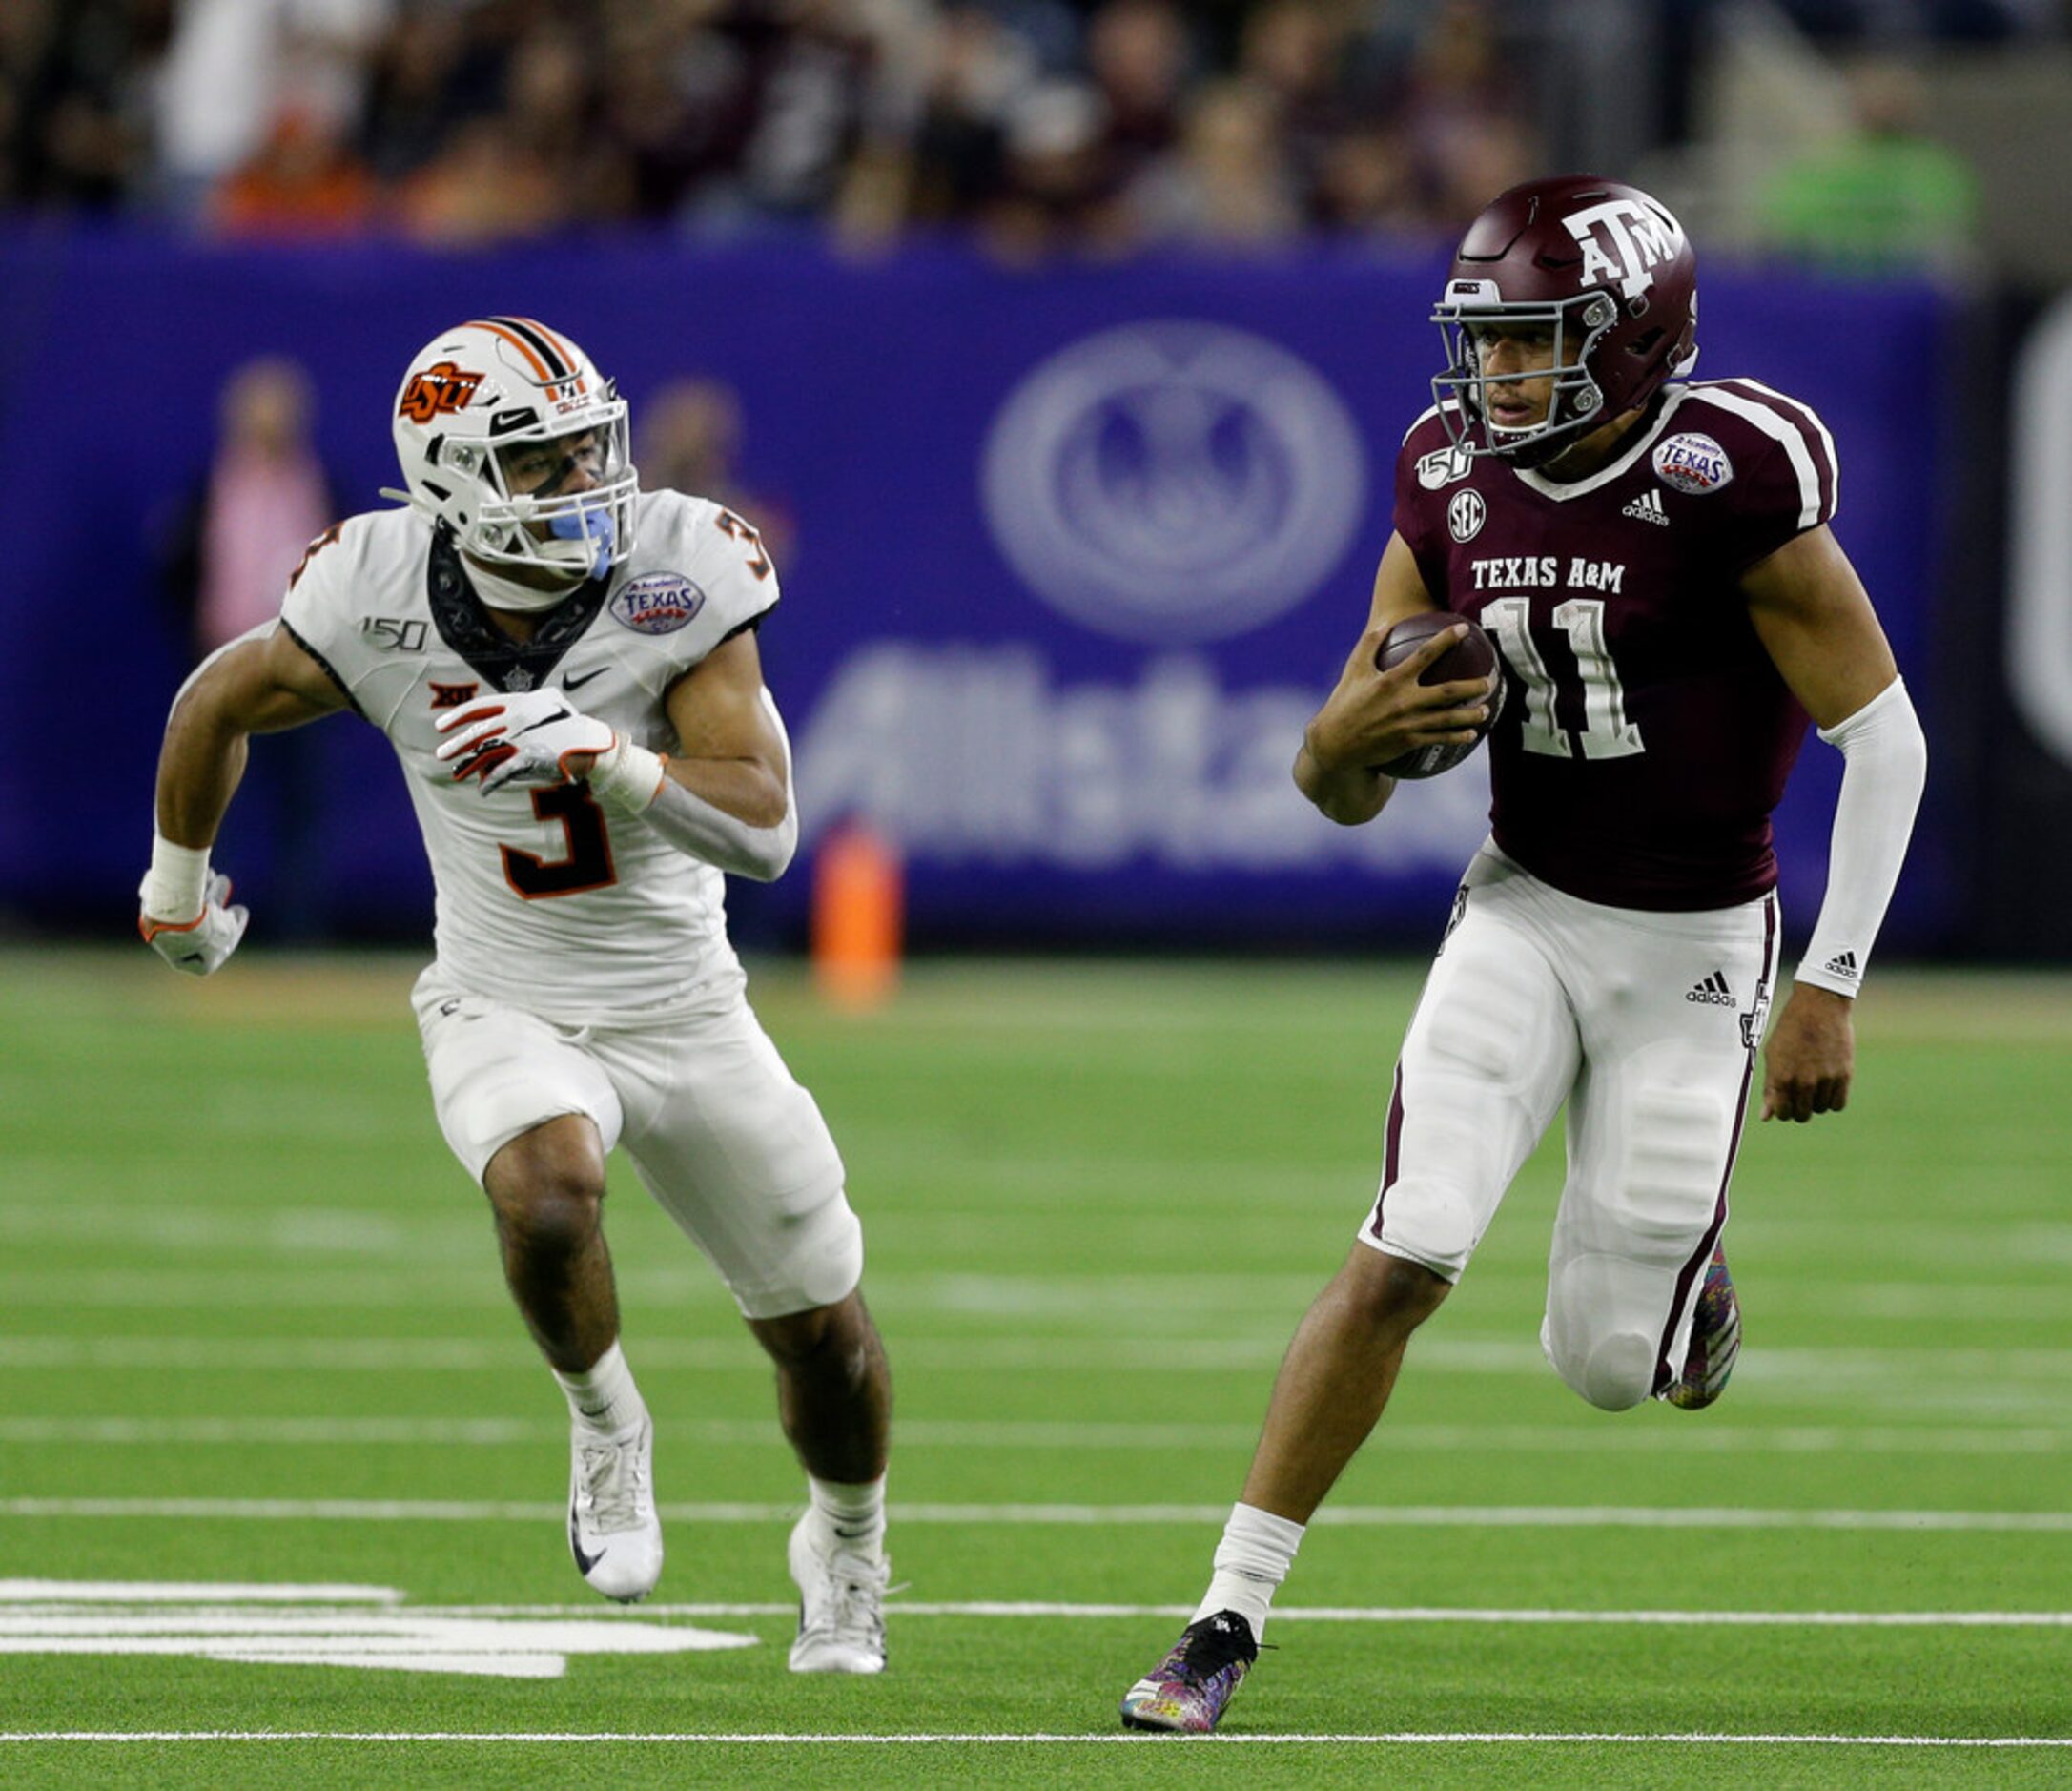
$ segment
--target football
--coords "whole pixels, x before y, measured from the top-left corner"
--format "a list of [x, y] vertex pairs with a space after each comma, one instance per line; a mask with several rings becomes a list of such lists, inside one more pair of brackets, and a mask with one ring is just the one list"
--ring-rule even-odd
[[1394, 778], [1421, 779], [1435, 776], [1456, 766], [1471, 754], [1501, 710], [1505, 693], [1501, 661], [1489, 637], [1477, 625], [1448, 610], [1415, 613], [1391, 627], [1376, 651], [1377, 669], [1386, 670], [1408, 657], [1434, 635], [1464, 623], [1467, 632], [1421, 674], [1420, 684], [1432, 685], [1496, 675], [1498, 684], [1487, 706], [1487, 718], [1476, 731], [1476, 740], [1464, 744], [1434, 744], [1416, 749], [1374, 769]]

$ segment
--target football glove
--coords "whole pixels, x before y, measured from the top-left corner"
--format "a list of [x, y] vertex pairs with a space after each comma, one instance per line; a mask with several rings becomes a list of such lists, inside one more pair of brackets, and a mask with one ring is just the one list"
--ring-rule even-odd
[[485, 796], [512, 783], [523, 787], [549, 787], [584, 775], [596, 756], [610, 751], [617, 737], [609, 727], [572, 709], [564, 691], [550, 690], [498, 695], [439, 717], [436, 727], [450, 737], [435, 751], [439, 760], [455, 764], [454, 779], [479, 778]]
[[200, 914], [189, 921], [172, 921], [140, 913], [138, 927], [145, 941], [176, 971], [198, 977], [208, 976], [220, 967], [236, 948], [248, 925], [248, 911], [241, 905], [229, 905], [233, 885], [228, 877], [218, 873], [210, 877]]

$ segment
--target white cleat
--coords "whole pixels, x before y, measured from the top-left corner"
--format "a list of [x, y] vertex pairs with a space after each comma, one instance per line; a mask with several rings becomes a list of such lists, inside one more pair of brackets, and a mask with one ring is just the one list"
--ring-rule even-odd
[[578, 1424], [572, 1427], [568, 1534], [572, 1556], [586, 1581], [602, 1595], [624, 1603], [644, 1599], [658, 1582], [663, 1560], [663, 1540], [654, 1500], [651, 1470], [652, 1424], [645, 1416], [636, 1431], [618, 1436], [603, 1436]]
[[886, 1655], [883, 1602], [889, 1579], [889, 1563], [843, 1547], [809, 1511], [791, 1530], [788, 1550], [790, 1573], [800, 1591], [800, 1625], [789, 1657], [792, 1672], [875, 1675], [885, 1670]]

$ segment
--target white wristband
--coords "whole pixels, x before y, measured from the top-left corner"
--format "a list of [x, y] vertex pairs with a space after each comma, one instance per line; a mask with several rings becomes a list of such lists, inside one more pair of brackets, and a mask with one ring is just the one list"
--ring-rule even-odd
[[667, 774], [663, 757], [621, 735], [615, 734], [612, 747], [597, 757], [586, 779], [592, 793], [624, 813], [637, 814], [646, 811], [659, 793]]
[[184, 847], [154, 834], [152, 863], [139, 891], [143, 915], [154, 919], [187, 922], [198, 916], [204, 908], [209, 875], [209, 850]]

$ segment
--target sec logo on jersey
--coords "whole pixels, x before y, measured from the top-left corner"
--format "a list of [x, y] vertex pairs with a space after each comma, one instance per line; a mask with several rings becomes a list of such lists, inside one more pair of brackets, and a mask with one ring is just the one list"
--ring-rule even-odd
[[1657, 445], [1652, 454], [1652, 466], [1662, 482], [1686, 494], [1701, 494], [1716, 490], [1730, 483], [1734, 475], [1731, 461], [1719, 443], [1707, 434], [1688, 433], [1674, 436]]
[[635, 631], [650, 635], [667, 634], [687, 626], [705, 606], [706, 594], [696, 584], [677, 573], [653, 573], [631, 581], [610, 600], [609, 610], [615, 621]]
[[1447, 517], [1449, 530], [1456, 542], [1467, 544], [1479, 533], [1486, 520], [1487, 508], [1485, 501], [1479, 492], [1470, 488], [1456, 493], [1448, 504]]

